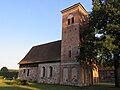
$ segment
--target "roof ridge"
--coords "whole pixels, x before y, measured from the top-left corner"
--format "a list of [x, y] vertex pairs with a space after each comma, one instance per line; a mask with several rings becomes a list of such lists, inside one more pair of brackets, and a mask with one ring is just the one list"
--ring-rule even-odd
[[61, 40], [56, 40], [58, 41], [54, 41], [45, 43], [38, 45], [33, 46], [33, 47], [44, 46], [42, 45], [47, 45], [52, 43], [61, 42]]

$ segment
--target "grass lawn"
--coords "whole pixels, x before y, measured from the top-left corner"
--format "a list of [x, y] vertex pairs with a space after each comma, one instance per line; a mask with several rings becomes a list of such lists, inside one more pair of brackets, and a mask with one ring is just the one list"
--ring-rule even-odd
[[0, 90], [120, 90], [120, 88], [116, 88], [115, 89], [114, 84], [108, 83], [100, 83], [96, 85], [92, 86], [80, 87], [69, 86], [55, 85], [42, 84], [30, 83], [28, 84], [30, 85], [19, 85], [11, 84], [15, 81], [5, 80], [0, 80]]

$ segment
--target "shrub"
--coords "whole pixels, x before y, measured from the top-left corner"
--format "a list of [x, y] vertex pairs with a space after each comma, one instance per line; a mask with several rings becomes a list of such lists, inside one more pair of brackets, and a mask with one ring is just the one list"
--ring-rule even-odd
[[3, 79], [4, 77], [5, 76], [0, 76], [0, 79]]
[[0, 71], [0, 76], [3, 76], [3, 78], [12, 78], [13, 80], [13, 77], [16, 79], [18, 75], [18, 72], [6, 72]]
[[28, 84], [27, 80], [23, 79], [17, 79], [16, 82], [17, 85], [28, 85]]
[[7, 67], [3, 67], [2, 66], [1, 71], [8, 72], [8, 68]]

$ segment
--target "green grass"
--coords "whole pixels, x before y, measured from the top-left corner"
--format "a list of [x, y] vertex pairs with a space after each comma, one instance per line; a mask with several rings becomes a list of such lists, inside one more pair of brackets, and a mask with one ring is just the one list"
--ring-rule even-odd
[[0, 90], [120, 90], [120, 88], [116, 88], [115, 89], [114, 84], [110, 83], [100, 83], [96, 85], [93, 86], [79, 87], [70, 86], [56, 85], [43, 84], [29, 83], [29, 85], [17, 85], [13, 82], [15, 81], [10, 80], [12, 81], [8, 80], [0, 80]]

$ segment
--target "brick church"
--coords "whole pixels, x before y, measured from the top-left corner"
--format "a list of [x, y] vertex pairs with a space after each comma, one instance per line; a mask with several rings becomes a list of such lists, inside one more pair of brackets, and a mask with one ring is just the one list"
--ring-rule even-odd
[[27, 54], [19, 63], [19, 78], [22, 78], [32, 82], [42, 83], [55, 84], [72, 85], [79, 86], [83, 86], [90, 85], [97, 82], [98, 80], [98, 71], [97, 67], [91, 69], [89, 65], [82, 65], [77, 61], [76, 56], [83, 52], [81, 51], [80, 51], [78, 47], [80, 43], [80, 28], [81, 28], [87, 24], [87, 20], [88, 14], [86, 10], [84, 8], [80, 3], [78, 3], [61, 11], [62, 15], [62, 40], [57, 41], [44, 44], [32, 47], [30, 51]]

